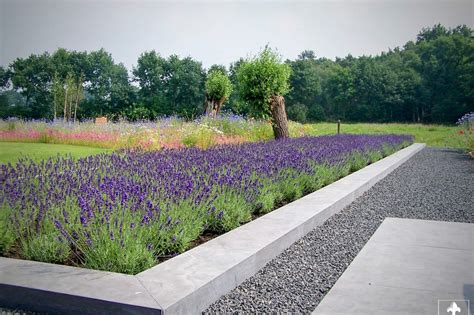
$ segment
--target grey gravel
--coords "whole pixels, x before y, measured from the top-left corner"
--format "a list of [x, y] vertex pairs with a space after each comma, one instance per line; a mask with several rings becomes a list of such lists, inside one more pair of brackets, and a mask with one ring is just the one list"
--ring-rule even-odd
[[210, 306], [206, 312], [231, 313], [311, 313], [359, 252], [386, 217], [413, 218], [419, 219], [464, 222], [473, 222], [474, 204], [474, 161], [460, 151], [426, 148], [420, 152], [389, 175], [350, 205], [302, 238], [265, 266], [259, 272]]

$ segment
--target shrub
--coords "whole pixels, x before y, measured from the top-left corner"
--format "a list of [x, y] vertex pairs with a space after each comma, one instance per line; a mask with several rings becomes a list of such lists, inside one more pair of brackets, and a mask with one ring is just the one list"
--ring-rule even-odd
[[317, 105], [313, 105], [309, 108], [308, 115], [307, 115], [309, 120], [312, 121], [316, 122], [319, 121], [323, 121], [326, 119], [326, 115], [323, 107], [319, 105], [315, 104]]
[[304, 123], [308, 120], [307, 119], [308, 110], [306, 106], [298, 103], [291, 106], [288, 106], [287, 113], [288, 111], [288, 118], [294, 121]]

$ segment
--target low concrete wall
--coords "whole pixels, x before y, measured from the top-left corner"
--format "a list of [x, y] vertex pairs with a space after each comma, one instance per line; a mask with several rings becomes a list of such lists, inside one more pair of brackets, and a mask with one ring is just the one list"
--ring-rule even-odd
[[424, 148], [425, 144], [414, 144], [402, 150], [315, 192], [167, 261], [134, 276], [90, 270], [80, 268], [4, 258], [0, 258], [0, 305], [42, 311], [90, 313], [138, 313], [197, 314], [220, 297], [254, 274], [268, 262], [300, 238], [348, 205], [372, 186], [418, 152]]

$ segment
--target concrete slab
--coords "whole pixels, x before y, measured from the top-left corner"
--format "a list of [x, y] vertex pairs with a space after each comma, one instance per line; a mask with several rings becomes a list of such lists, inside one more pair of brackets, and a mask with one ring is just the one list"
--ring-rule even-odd
[[[50, 313], [55, 311], [73, 313], [80, 309], [82, 314], [107, 313], [134, 313], [161, 312], [167, 314], [198, 314], [222, 295], [230, 291], [261, 268], [285, 249], [335, 213], [340, 211], [377, 182], [395, 169], [423, 148], [425, 144], [414, 144], [313, 193], [178, 256], [134, 276], [130, 276], [63, 266], [0, 258], [0, 304], [18, 307], [24, 309], [43, 310]], [[21, 296], [31, 296], [25, 299]]]
[[[474, 301], [474, 224], [405, 219], [387, 218], [381, 225], [312, 314], [438, 314], [438, 300], [467, 300]], [[467, 302], [464, 307], [467, 312]]]

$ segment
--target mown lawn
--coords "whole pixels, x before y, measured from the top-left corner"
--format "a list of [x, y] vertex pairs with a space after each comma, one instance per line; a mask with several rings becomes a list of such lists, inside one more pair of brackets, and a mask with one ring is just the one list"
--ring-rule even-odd
[[[466, 148], [466, 140], [465, 135], [459, 134], [459, 128], [455, 126], [434, 125], [412, 124], [404, 124], [394, 123], [390, 124], [360, 123], [349, 124], [341, 123], [341, 133], [368, 134], [409, 134], [415, 136], [415, 142], [425, 143], [429, 146], [433, 147]], [[333, 134], [337, 132], [337, 123], [318, 123], [306, 125], [308, 135], [315, 135]]]
[[32, 143], [0, 142], [0, 163], [6, 163], [10, 162], [13, 163], [22, 157], [28, 156], [30, 158], [37, 161], [58, 155], [70, 155], [76, 158], [83, 157], [109, 151], [105, 149], [80, 146], [54, 144]]

